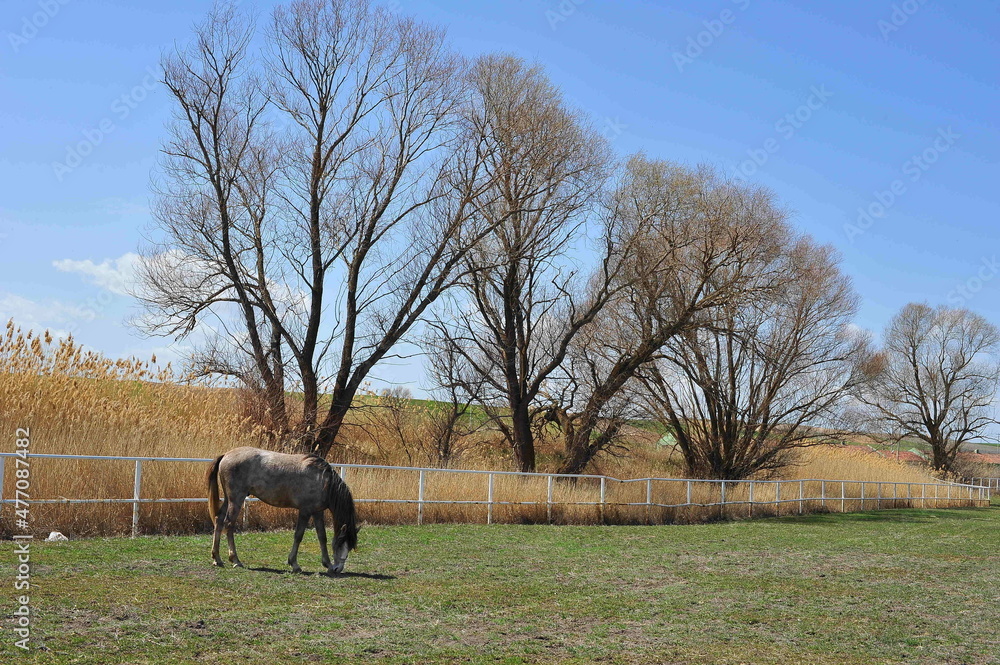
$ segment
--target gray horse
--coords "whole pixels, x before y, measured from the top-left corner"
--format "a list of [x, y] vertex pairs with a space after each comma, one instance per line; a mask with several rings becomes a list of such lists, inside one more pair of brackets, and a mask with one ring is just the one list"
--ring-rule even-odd
[[[279, 453], [250, 447], [239, 447], [215, 459], [207, 474], [209, 512], [215, 524], [212, 555], [215, 565], [223, 566], [219, 553], [221, 531], [226, 528], [230, 562], [236, 567], [243, 567], [236, 553], [233, 528], [246, 497], [252, 495], [272, 506], [299, 509], [294, 540], [288, 559], [293, 572], [301, 572], [297, 559], [298, 548], [311, 516], [314, 522], [322, 553], [322, 564], [331, 573], [337, 574], [343, 571], [349, 552], [356, 548], [358, 530], [354, 501], [349, 488], [324, 459], [313, 455]], [[323, 513], [329, 507], [334, 519], [334, 562], [330, 562]], [[219, 507], [219, 487], [221, 483], [223, 499]]]

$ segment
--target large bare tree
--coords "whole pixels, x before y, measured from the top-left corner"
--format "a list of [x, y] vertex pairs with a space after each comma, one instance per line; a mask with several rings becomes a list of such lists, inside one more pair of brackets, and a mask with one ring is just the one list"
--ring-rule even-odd
[[612, 282], [612, 295], [585, 332], [576, 338], [560, 375], [549, 383], [550, 402], [542, 413], [558, 424], [566, 452], [560, 471], [578, 474], [599, 453], [613, 446], [626, 420], [639, 416], [636, 374], [660, 355], [664, 346], [699, 329], [717, 308], [725, 308], [756, 290], [788, 233], [784, 212], [775, 205], [770, 192], [729, 182], [707, 168], [691, 168], [638, 156], [630, 159], [612, 195], [607, 210], [621, 241], [616, 244], [620, 268]]
[[482, 395], [483, 402], [510, 446], [518, 469], [535, 470], [535, 454], [531, 411], [546, 379], [559, 367], [575, 334], [592, 320], [610, 294], [614, 245], [611, 230], [605, 226], [596, 245], [597, 263], [596, 287], [587, 292], [579, 283], [587, 279], [568, 257], [585, 239], [587, 222], [592, 220], [597, 198], [610, 171], [610, 154], [606, 141], [563, 101], [560, 94], [539, 69], [507, 55], [481, 57], [469, 75], [473, 97], [468, 120], [484, 146], [485, 168], [476, 175], [484, 184], [466, 187], [480, 193], [474, 202], [476, 213], [493, 230], [466, 259], [466, 276], [461, 282], [462, 292], [434, 325], [439, 337], [431, 346], [459, 354], [472, 370], [463, 373]]
[[776, 250], [786, 230], [783, 216], [767, 193], [725, 182], [708, 169], [690, 169], [640, 156], [630, 159], [597, 205], [587, 210], [600, 239], [591, 254], [596, 265], [589, 273], [557, 269], [551, 258], [566, 248], [570, 240], [558, 236], [559, 245], [551, 249], [529, 237], [518, 244], [518, 254], [500, 254], [502, 271], [493, 266], [472, 271], [465, 283], [468, 298], [450, 312], [450, 324], [441, 328], [492, 389], [496, 421], [514, 447], [516, 464], [523, 469], [533, 469], [535, 438], [545, 424], [554, 422], [563, 441], [564, 455], [560, 471], [579, 474], [597, 454], [612, 447], [637, 402], [623, 392], [643, 365], [651, 361], [666, 341], [697, 324], [696, 315], [741, 294], [758, 270]]
[[[305, 448], [325, 456], [334, 442], [355, 394], [376, 364], [388, 356], [435, 300], [465, 271], [465, 256], [488, 230], [470, 202], [487, 203], [475, 189], [491, 183], [478, 175], [483, 165], [482, 139], [465, 120], [467, 99], [463, 63], [448, 50], [440, 31], [371, 7], [365, 0], [305, 0], [275, 9], [260, 52], [254, 49], [254, 25], [230, 4], [217, 8], [197, 31], [193, 44], [164, 60], [164, 81], [174, 102], [175, 117], [164, 155], [156, 218], [159, 238], [146, 252], [140, 294], [147, 310], [141, 324], [153, 334], [183, 336], [200, 329], [207, 338], [194, 361], [203, 373], [229, 375], [263, 388], [275, 420]], [[302, 391], [302, 415], [293, 422], [284, 410], [284, 391], [291, 387]]]
[[739, 479], [778, 470], [790, 462], [790, 453], [799, 448], [833, 440], [841, 433], [840, 418], [855, 389], [865, 381], [864, 367], [870, 356], [868, 337], [851, 325], [859, 300], [829, 247], [819, 247], [807, 238], [793, 239], [770, 263], [761, 265], [743, 293], [723, 305], [699, 314], [699, 324], [668, 340], [656, 361], [642, 370], [646, 402], [653, 416], [673, 433], [690, 474], [696, 477]]
[[926, 304], [913, 303], [906, 305], [891, 321], [884, 332], [883, 347], [869, 366], [872, 382], [860, 397], [866, 408], [870, 430], [888, 433], [897, 440], [911, 436], [926, 442], [932, 449], [934, 469], [950, 471], [962, 444], [995, 439], [997, 423], [993, 401], [1000, 382], [1000, 331], [981, 316], [965, 309], [933, 308]]

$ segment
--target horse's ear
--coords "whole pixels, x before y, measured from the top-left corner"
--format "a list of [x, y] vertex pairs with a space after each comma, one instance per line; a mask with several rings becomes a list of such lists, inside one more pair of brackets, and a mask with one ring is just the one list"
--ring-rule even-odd
[[342, 536], [346, 536], [347, 530], [347, 525], [345, 524], [340, 527], [339, 531], [339, 535]]

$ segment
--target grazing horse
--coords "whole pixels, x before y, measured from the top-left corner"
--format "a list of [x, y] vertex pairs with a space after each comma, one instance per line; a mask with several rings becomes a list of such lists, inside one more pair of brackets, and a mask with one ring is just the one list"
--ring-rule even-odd
[[[288, 559], [293, 572], [301, 572], [297, 559], [298, 548], [311, 516], [321, 546], [323, 566], [332, 574], [342, 573], [350, 550], [356, 549], [358, 528], [353, 497], [348, 487], [325, 460], [315, 455], [277, 453], [250, 447], [240, 447], [216, 458], [207, 473], [209, 512], [215, 525], [212, 554], [215, 565], [223, 566], [219, 553], [221, 531], [226, 528], [230, 562], [236, 567], [243, 567], [236, 553], [233, 528], [246, 497], [252, 495], [272, 506], [298, 509], [299, 513], [292, 547]], [[323, 513], [329, 507], [334, 519], [334, 562], [330, 562]], [[219, 484], [224, 495], [219, 507]]]

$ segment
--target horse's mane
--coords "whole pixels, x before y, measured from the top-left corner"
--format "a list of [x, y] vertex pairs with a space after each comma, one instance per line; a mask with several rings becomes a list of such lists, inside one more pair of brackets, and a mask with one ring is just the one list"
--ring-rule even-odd
[[357, 523], [355, 505], [350, 489], [325, 459], [311, 455], [307, 460], [306, 464], [321, 470], [324, 478], [324, 487], [328, 497], [328, 505], [333, 514], [336, 527], [338, 531], [335, 537], [339, 537], [339, 530], [345, 527], [344, 532], [345, 540], [351, 550], [357, 549]]

